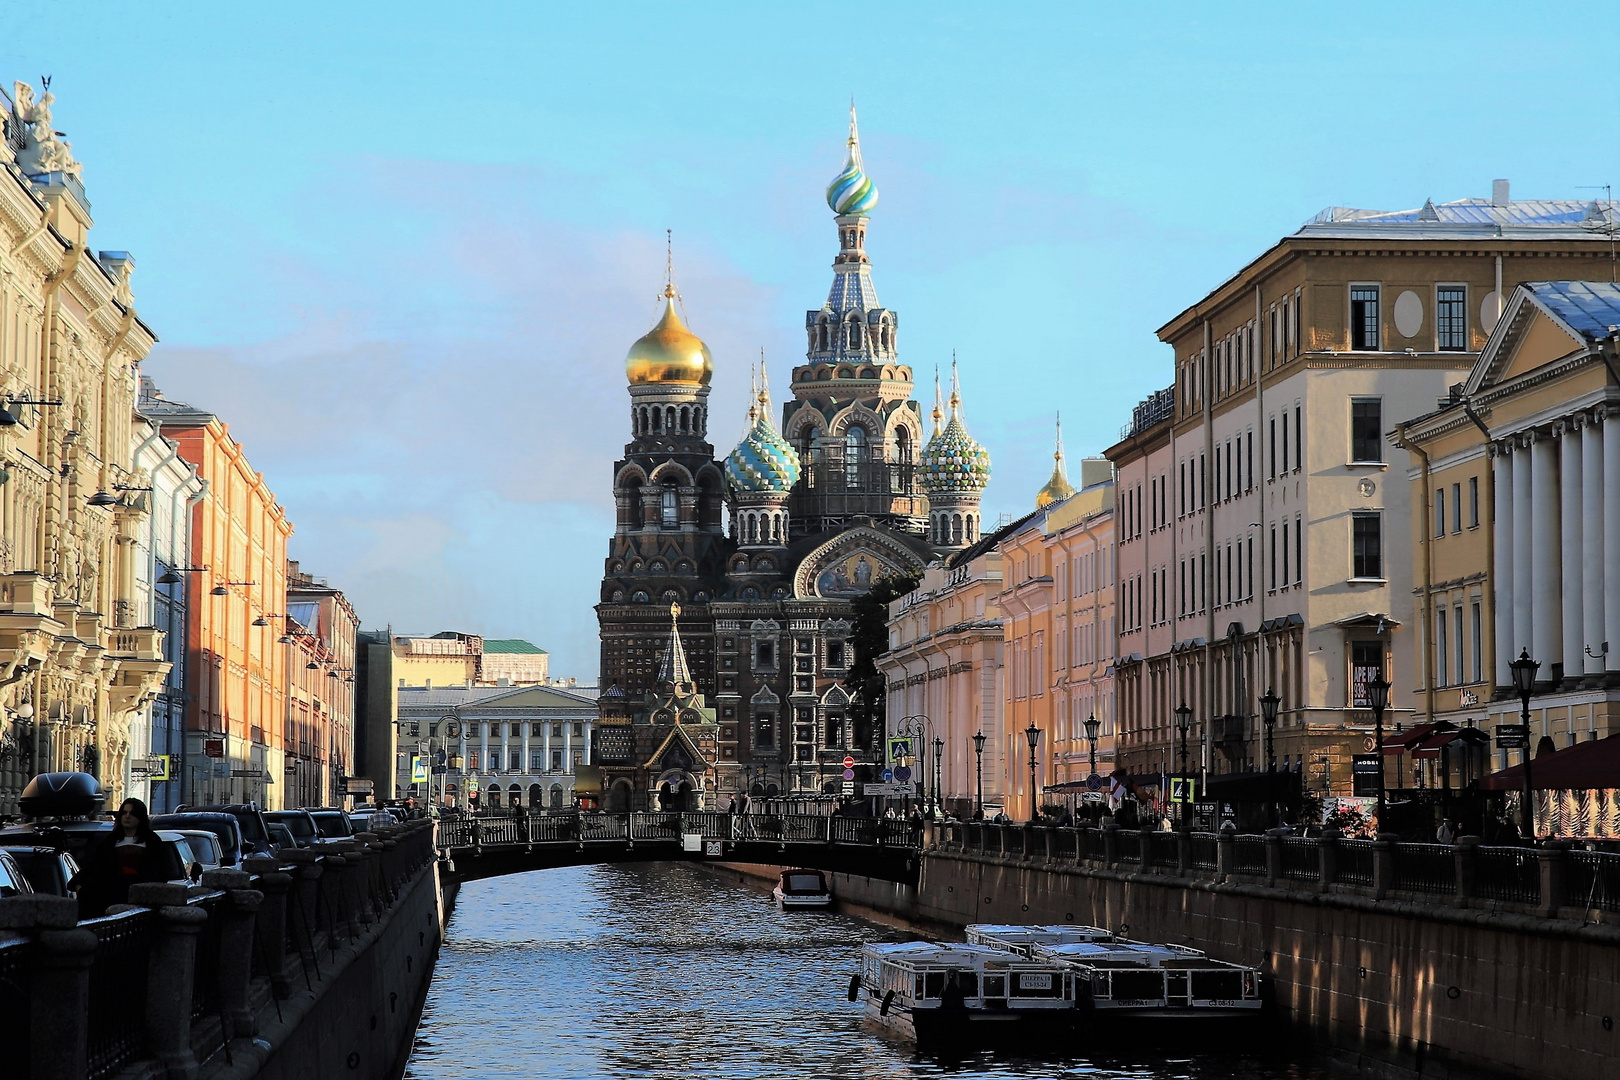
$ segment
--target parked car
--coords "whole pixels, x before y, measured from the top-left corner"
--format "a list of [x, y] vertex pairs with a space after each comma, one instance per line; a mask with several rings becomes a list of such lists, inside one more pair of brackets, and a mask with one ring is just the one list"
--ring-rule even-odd
[[158, 815], [152, 818], [153, 829], [165, 829], [182, 830], [203, 829], [215, 834], [219, 842], [223, 857], [222, 866], [239, 867], [244, 857], [243, 844], [238, 818], [230, 813], [219, 812], [187, 811], [177, 813]]
[[374, 807], [361, 807], [348, 813], [352, 828], [356, 833], [373, 831], [378, 827], [391, 827], [396, 824], [396, 819], [385, 810]]
[[183, 806], [177, 808], [179, 812], [204, 812], [229, 814], [238, 820], [243, 856], [259, 854], [272, 854], [266, 820], [256, 803]]
[[315, 821], [309, 811], [300, 809], [289, 809], [264, 813], [267, 823], [283, 825], [290, 834], [293, 842], [297, 847], [308, 847], [320, 842], [320, 833]]
[[157, 829], [155, 834], [170, 845], [180, 859], [185, 879], [192, 882], [200, 880], [203, 870], [202, 865], [185, 834], [177, 830], [167, 829]]
[[22, 871], [18, 864], [6, 850], [0, 850], [0, 899], [34, 894], [35, 890], [29, 879]]
[[79, 873], [79, 865], [69, 853], [54, 847], [42, 845], [7, 847], [0, 850], [11, 858], [31, 884], [35, 893], [66, 897], [74, 894], [70, 884]]
[[299, 846], [286, 824], [276, 821], [271, 821], [266, 824], [272, 843], [276, 846], [278, 855], [281, 851], [295, 849]]
[[332, 808], [321, 808], [308, 811], [315, 823], [319, 834], [320, 841], [325, 842], [352, 837], [355, 831], [346, 813], [340, 809]]
[[115, 827], [113, 822], [104, 820], [88, 821], [59, 821], [29, 822], [0, 829], [0, 848], [44, 846], [69, 853], [82, 863], [85, 852], [101, 839], [111, 835]]
[[177, 831], [185, 837], [196, 859], [204, 871], [221, 868], [224, 864], [223, 852], [219, 839], [216, 834], [208, 830], [181, 829]]

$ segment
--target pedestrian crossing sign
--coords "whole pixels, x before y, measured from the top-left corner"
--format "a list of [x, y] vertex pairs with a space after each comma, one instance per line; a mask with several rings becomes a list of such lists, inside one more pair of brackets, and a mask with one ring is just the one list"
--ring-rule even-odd
[[411, 755], [410, 761], [411, 769], [411, 783], [424, 783], [428, 780], [427, 763], [420, 755]]
[[888, 739], [889, 751], [889, 762], [894, 763], [899, 763], [914, 756], [912, 750], [912, 739], [908, 737], [900, 737]]
[[1195, 795], [1196, 779], [1191, 777], [1172, 777], [1170, 781], [1170, 803], [1195, 803]]

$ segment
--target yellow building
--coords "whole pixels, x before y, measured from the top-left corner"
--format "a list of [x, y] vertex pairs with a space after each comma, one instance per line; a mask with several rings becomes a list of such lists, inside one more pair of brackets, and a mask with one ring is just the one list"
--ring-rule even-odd
[[[1390, 439], [1410, 452], [1413, 578], [1421, 598], [1411, 660], [1419, 691], [1417, 720], [1487, 728], [1520, 720], [1508, 665], [1523, 652], [1540, 663], [1532, 706], [1532, 746], [1549, 737], [1557, 748], [1620, 731], [1620, 368], [1615, 327], [1620, 326], [1620, 286], [1603, 281], [1526, 282], [1511, 293], [1504, 315], [1466, 378], [1437, 410], [1397, 426]], [[1398, 787], [1437, 783], [1436, 767], [1402, 754]], [[1455, 784], [1485, 762], [1448, 754], [1444, 762]], [[1498, 768], [1517, 763], [1521, 752], [1497, 749], [1490, 764]]]
[[152, 699], [167, 672], [158, 629], [137, 625], [135, 561], [141, 521], [148, 512], [149, 483], [131, 471], [131, 425], [140, 363], [156, 339], [137, 316], [129, 283], [134, 263], [126, 252], [90, 252], [91, 206], [70, 148], [53, 130], [53, 97], [18, 82], [12, 95], [0, 94], [7, 134], [0, 144], [0, 311], [0, 710], [0, 813], [15, 812], [21, 788], [34, 772], [79, 768], [101, 776], [114, 803], [123, 796], [131, 749], [130, 718]]

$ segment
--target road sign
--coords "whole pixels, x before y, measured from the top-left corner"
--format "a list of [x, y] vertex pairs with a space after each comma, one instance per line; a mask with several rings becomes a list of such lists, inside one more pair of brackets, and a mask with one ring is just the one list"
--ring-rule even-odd
[[841, 786], [841, 793], [844, 795], [851, 795], [855, 794], [855, 785], [853, 781], [844, 781]]
[[230, 776], [234, 778], [251, 778], [258, 779], [263, 778], [263, 770], [254, 768], [234, 768], [230, 770]]
[[146, 758], [136, 758], [131, 761], [131, 770], [134, 775], [141, 776], [150, 781], [165, 781], [169, 779], [169, 770], [170, 758], [167, 754]]
[[904, 766], [899, 766], [892, 770], [893, 779], [898, 782], [904, 783], [909, 781], [912, 775], [912, 771], [910, 767]]
[[410, 759], [410, 775], [412, 783], [423, 783], [428, 779], [427, 764], [420, 755], [412, 755]]
[[374, 794], [374, 782], [368, 778], [352, 778], [347, 778], [345, 790], [347, 795], [359, 795], [370, 796]]
[[891, 782], [893, 779], [893, 769], [884, 769], [881, 774], [881, 778], [883, 782]]
[[1190, 803], [1195, 801], [1195, 792], [1196, 782], [1194, 778], [1188, 777], [1171, 777], [1170, 782], [1170, 803]]
[[1494, 729], [1496, 746], [1500, 749], [1521, 749], [1527, 747], [1529, 743], [1529, 726], [1524, 724], [1499, 724]]
[[841, 762], [844, 768], [849, 769], [855, 767], [856, 761], [852, 756], [846, 755]]
[[1099, 774], [1091, 773], [1085, 781], [1087, 789], [1091, 791], [1100, 791], [1104, 786], [1104, 780]]
[[898, 762], [913, 757], [912, 744], [912, 739], [908, 737], [890, 738], [888, 742], [889, 753], [888, 757], [891, 762]]
[[206, 757], [215, 758], [220, 758], [224, 757], [225, 751], [225, 743], [223, 739], [210, 739], [204, 741], [204, 753]]
[[1212, 816], [1216, 813], [1217, 807], [1216, 803], [1212, 802], [1197, 802], [1195, 805], [1195, 812], [1200, 815], [1205, 815]]
[[843, 772], [843, 779], [848, 780], [853, 780], [855, 776], [854, 769], [846, 768]]
[[915, 792], [914, 785], [907, 783], [865, 783], [863, 787], [863, 794], [870, 796], [899, 797], [913, 796]]

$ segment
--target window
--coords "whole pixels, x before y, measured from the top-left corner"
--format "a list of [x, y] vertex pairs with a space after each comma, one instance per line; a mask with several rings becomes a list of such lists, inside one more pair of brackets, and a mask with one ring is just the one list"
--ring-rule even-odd
[[1436, 314], [1437, 348], [1442, 351], [1466, 351], [1466, 289], [1462, 286], [1442, 286], [1437, 289]]
[[562, 738], [563, 732], [563, 725], [560, 723], [553, 723], [551, 734], [553, 738], [558, 739]]
[[1363, 462], [1380, 462], [1384, 460], [1382, 446], [1381, 399], [1353, 399], [1351, 403], [1351, 461], [1356, 463]]
[[1269, 422], [1269, 453], [1268, 478], [1274, 479], [1277, 474], [1277, 423], [1276, 418], [1272, 417]]
[[1303, 531], [1302, 518], [1299, 514], [1295, 517], [1295, 543], [1294, 547], [1295, 559], [1295, 571], [1293, 582], [1296, 586], [1302, 583], [1303, 571]]
[[1453, 609], [1453, 621], [1454, 631], [1452, 639], [1454, 644], [1455, 660], [1454, 677], [1456, 682], [1460, 684], [1466, 681], [1464, 662], [1465, 646], [1463, 615], [1463, 610], [1460, 604]]
[[661, 496], [661, 522], [664, 527], [676, 527], [679, 523], [677, 492], [673, 486], [667, 486], [662, 489]]
[[768, 641], [761, 641], [756, 644], [756, 666], [766, 668], [775, 667], [774, 642]]
[[530, 771], [536, 773], [543, 771], [544, 767], [544, 756], [543, 751], [537, 750], [532, 750], [530, 756]]
[[1379, 324], [1379, 287], [1375, 285], [1351, 286], [1350, 295], [1350, 313], [1351, 349], [1357, 351], [1378, 351], [1380, 347]]
[[[1294, 446], [1295, 450], [1294, 461], [1294, 469], [1299, 470], [1303, 464], [1303, 431], [1301, 405], [1296, 403], [1294, 410]], [[1376, 460], [1382, 460], [1381, 454]]]
[[845, 474], [846, 486], [853, 490], [860, 490], [862, 486], [862, 466], [867, 459], [867, 432], [861, 427], [852, 425], [848, 428], [845, 438]]
[[1476, 600], [1471, 603], [1470, 615], [1471, 621], [1471, 665], [1472, 681], [1476, 683], [1482, 681], [1482, 643], [1481, 639], [1482, 625], [1481, 603]]
[[757, 748], [774, 748], [776, 743], [775, 736], [774, 714], [769, 712], [758, 712], [755, 718], [755, 736], [754, 743]]
[[1282, 428], [1281, 444], [1282, 448], [1282, 471], [1285, 475], [1289, 470], [1289, 418], [1286, 410], [1284, 410], [1281, 418]]
[[1446, 504], [1444, 487], [1436, 490], [1434, 502], [1435, 514], [1435, 537], [1439, 538], [1445, 536]]
[[561, 772], [563, 769], [563, 751], [559, 749], [551, 751], [551, 772]]
[[572, 725], [572, 734], [575, 739], [583, 738], [584, 732], [583, 727], [584, 727], [583, 723], [577, 722]]
[[1440, 687], [1448, 686], [1448, 626], [1446, 609], [1442, 606], [1438, 609], [1435, 627], [1435, 686]]
[[1274, 591], [1277, 587], [1277, 560], [1278, 556], [1277, 543], [1277, 529], [1274, 523], [1270, 530], [1270, 559], [1268, 583], [1268, 589]]
[[825, 739], [825, 747], [836, 749], [841, 749], [844, 745], [844, 731], [843, 716], [839, 714], [831, 714], [826, 718]]
[[1479, 524], [1479, 494], [1478, 477], [1470, 477], [1468, 481], [1470, 512], [1470, 528], [1477, 528]]
[[510, 771], [514, 773], [518, 773], [522, 771], [523, 762], [521, 750], [511, 750], [509, 755]]
[[1383, 676], [1384, 666], [1384, 651], [1382, 641], [1352, 641], [1351, 646], [1351, 706], [1365, 708], [1370, 704], [1367, 688], [1368, 683]]
[[1281, 579], [1283, 587], [1287, 586], [1290, 580], [1289, 573], [1289, 524], [1285, 518], [1282, 524], [1282, 572]]
[[1352, 577], [1360, 579], [1382, 579], [1381, 540], [1381, 514], [1377, 512], [1357, 512], [1352, 515]]

